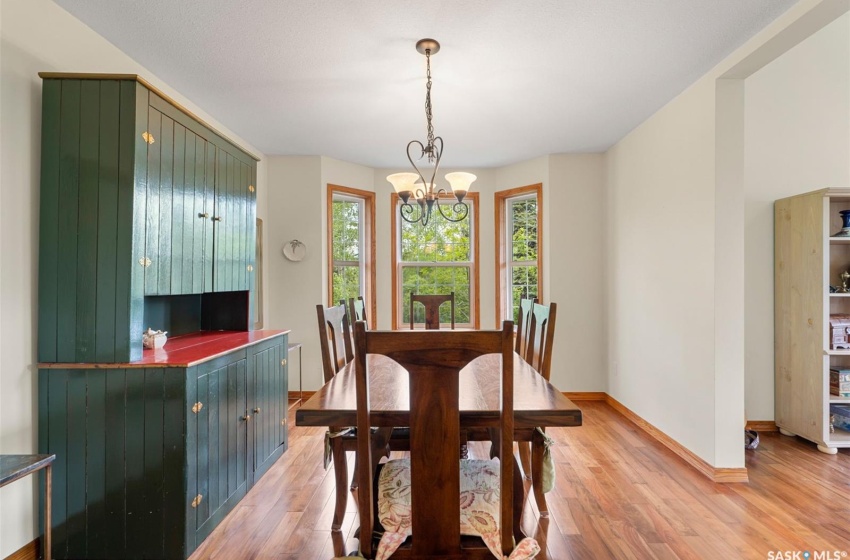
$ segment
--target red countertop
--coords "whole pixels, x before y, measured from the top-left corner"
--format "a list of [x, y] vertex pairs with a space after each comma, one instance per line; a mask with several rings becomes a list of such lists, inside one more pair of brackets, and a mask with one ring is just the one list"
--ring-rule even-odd
[[205, 331], [169, 338], [162, 349], [144, 349], [142, 360], [126, 363], [38, 363], [39, 369], [116, 369], [161, 367], [182, 368], [190, 367], [216, 358], [227, 353], [252, 345], [267, 339], [289, 333], [289, 330], [257, 330], [253, 331]]

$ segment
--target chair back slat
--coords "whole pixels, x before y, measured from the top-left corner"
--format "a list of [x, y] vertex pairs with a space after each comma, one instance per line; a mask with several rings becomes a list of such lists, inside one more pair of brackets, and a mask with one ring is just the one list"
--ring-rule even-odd
[[531, 316], [532, 306], [538, 302], [537, 297], [529, 299], [520, 298], [519, 314], [516, 327], [515, 351], [521, 356], [525, 356], [527, 351], [529, 339], [531, 331]]
[[316, 306], [324, 377], [324, 381], [328, 382], [344, 366], [353, 359], [351, 336], [345, 305], [326, 308], [320, 304]]
[[527, 362], [548, 381], [550, 378], [552, 353], [555, 330], [557, 304], [553, 303], [546, 305], [536, 303], [532, 305], [530, 334], [528, 346], [525, 356]]
[[[436, 332], [403, 332], [367, 331], [363, 322], [355, 323], [357, 410], [357, 431], [369, 429], [370, 407], [367, 354], [382, 354], [396, 361], [409, 374], [411, 490], [412, 557], [462, 557], [460, 534], [460, 450], [459, 373], [470, 361], [484, 354], [501, 353], [502, 372], [500, 391], [499, 456], [508, 459], [500, 462], [501, 489], [500, 500], [502, 547], [506, 554], [512, 549], [513, 481], [513, 323], [507, 321], [501, 331]], [[373, 529], [373, 491], [371, 475], [365, 468], [358, 473], [361, 518], [361, 535], [370, 535]], [[372, 553], [372, 542], [363, 538], [360, 549], [368, 558]], [[371, 452], [368, 441], [358, 441], [358, 452], [368, 457]], [[360, 465], [370, 463], [370, 458]]]
[[353, 325], [356, 321], [363, 321], [367, 323], [367, 329], [368, 327], [368, 321], [365, 302], [363, 296], [359, 296], [356, 298], [349, 298], [350, 323]]
[[451, 329], [455, 330], [455, 295], [452, 291], [449, 295], [435, 295], [415, 294], [411, 293], [409, 314], [410, 320], [410, 329], [414, 330], [414, 303], [421, 303], [425, 308], [425, 330], [439, 330], [441, 325], [440, 318], [440, 308], [443, 303], [450, 302], [451, 308]]

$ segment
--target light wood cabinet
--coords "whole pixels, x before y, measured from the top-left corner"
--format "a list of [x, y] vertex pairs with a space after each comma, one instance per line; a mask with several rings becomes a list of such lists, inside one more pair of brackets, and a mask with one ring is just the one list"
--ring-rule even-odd
[[832, 403], [850, 404], [850, 398], [832, 397], [829, 392], [829, 371], [831, 366], [850, 367], [850, 349], [831, 350], [830, 314], [850, 314], [850, 293], [830, 293], [830, 285], [841, 287], [840, 273], [850, 269], [850, 237], [830, 237], [843, 227], [839, 211], [850, 210], [850, 188], [831, 188], [778, 200], [775, 205], [775, 422], [784, 435], [798, 435], [816, 443], [821, 452], [835, 454], [838, 448], [850, 447], [850, 432], [838, 430], [830, 434], [829, 409]]

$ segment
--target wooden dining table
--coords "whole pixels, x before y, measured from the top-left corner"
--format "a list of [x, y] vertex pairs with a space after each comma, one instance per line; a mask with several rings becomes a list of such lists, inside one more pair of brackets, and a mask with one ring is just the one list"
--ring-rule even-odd
[[[532, 442], [532, 481], [541, 481], [543, 466], [543, 437], [536, 427], [572, 427], [582, 425], [582, 411], [514, 352], [514, 441]], [[501, 357], [496, 354], [482, 355], [471, 362], [460, 372], [459, 385], [460, 428], [470, 434], [470, 440], [490, 440], [488, 429], [498, 427], [499, 392], [501, 369]], [[387, 356], [371, 354], [367, 356], [372, 414], [371, 423], [374, 427], [409, 427], [409, 387], [408, 372]], [[343, 368], [296, 411], [296, 426], [352, 426], [356, 424], [356, 386], [353, 360]], [[533, 491], [542, 497], [541, 485], [533, 482]], [[542, 518], [548, 516], [547, 512], [541, 511]], [[541, 498], [537, 503], [546, 503]]]

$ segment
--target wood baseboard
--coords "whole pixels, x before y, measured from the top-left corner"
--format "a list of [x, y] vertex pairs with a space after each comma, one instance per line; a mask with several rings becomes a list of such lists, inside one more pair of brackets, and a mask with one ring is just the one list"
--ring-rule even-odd
[[25, 545], [5, 558], [4, 560], [38, 560], [40, 553], [40, 539], [37, 538]]
[[605, 402], [643, 430], [654, 439], [666, 447], [698, 471], [715, 482], [729, 483], [734, 482], [748, 482], [747, 468], [715, 468], [660, 430], [642, 418], [611, 396], [606, 394]]
[[608, 396], [605, 392], [564, 392], [563, 394], [569, 399], [576, 402], [581, 401], [606, 401]]
[[758, 432], [778, 432], [779, 429], [774, 421], [764, 420], [761, 421], [757, 420], [751, 420], [746, 422], [746, 429], [750, 429], [754, 430]]

